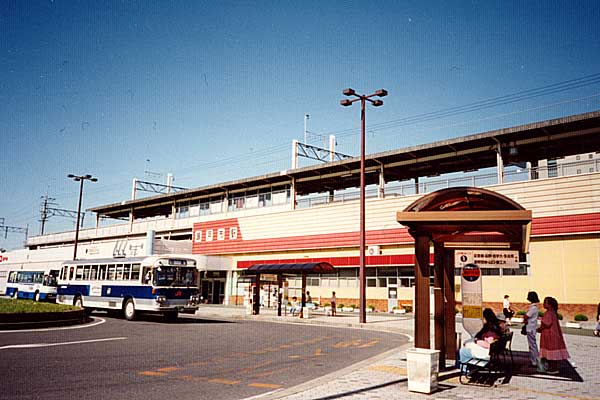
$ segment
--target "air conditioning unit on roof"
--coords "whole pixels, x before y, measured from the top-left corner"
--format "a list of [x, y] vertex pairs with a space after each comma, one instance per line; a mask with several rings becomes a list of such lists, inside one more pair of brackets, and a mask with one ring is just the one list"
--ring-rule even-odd
[[374, 245], [372, 246], [368, 246], [367, 253], [370, 256], [376, 255], [380, 255], [381, 254], [381, 250], [379, 245]]

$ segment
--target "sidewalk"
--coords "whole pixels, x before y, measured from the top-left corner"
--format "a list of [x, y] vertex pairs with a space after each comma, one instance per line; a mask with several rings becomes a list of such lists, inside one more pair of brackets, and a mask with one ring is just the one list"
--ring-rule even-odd
[[[586, 323], [583, 329], [563, 329], [567, 346], [571, 356], [570, 363], [564, 364], [559, 375], [539, 374], [532, 368], [519, 364], [509, 382], [503, 383], [499, 380], [494, 387], [459, 384], [456, 370], [441, 372], [438, 391], [430, 395], [408, 392], [406, 368], [406, 351], [410, 346], [393, 350], [301, 385], [260, 395], [252, 398], [268, 400], [275, 399], [297, 400], [304, 399], [419, 399], [427, 398], [438, 399], [509, 399], [513, 400], [538, 399], [550, 400], [559, 399], [591, 400], [600, 398], [600, 339], [592, 335], [593, 323]], [[245, 307], [204, 306], [196, 313], [196, 317], [247, 319], [296, 324], [312, 324], [388, 331], [408, 335], [412, 339], [414, 323], [411, 315], [393, 315], [382, 313], [367, 313], [367, 324], [358, 324], [358, 313], [350, 314], [342, 313], [337, 317], [330, 317], [316, 311], [308, 320], [289, 316], [277, 317], [275, 309], [261, 309], [261, 316], [246, 315]], [[527, 348], [526, 337], [519, 334], [519, 326], [513, 326], [514, 334], [512, 349], [515, 354], [515, 364], [519, 363], [518, 358], [526, 356]], [[457, 322], [457, 331], [463, 334], [463, 342], [468, 335], [462, 330], [462, 324]]]

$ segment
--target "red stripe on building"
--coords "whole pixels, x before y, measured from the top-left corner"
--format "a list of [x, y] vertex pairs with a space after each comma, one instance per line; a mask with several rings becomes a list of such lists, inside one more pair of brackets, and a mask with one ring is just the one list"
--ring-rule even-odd
[[[276, 251], [354, 247], [358, 245], [360, 239], [358, 231], [337, 233], [285, 237], [250, 240], [243, 240], [243, 234], [236, 219], [223, 220], [194, 224], [194, 232], [202, 230], [202, 242], [193, 241], [192, 254], [219, 254]], [[600, 231], [600, 213], [533, 218], [531, 237], [549, 235], [595, 233]], [[392, 229], [366, 231], [366, 245], [378, 245], [409, 244], [414, 242], [407, 229], [402, 227]], [[235, 226], [239, 232], [236, 240], [228, 239], [229, 228]], [[225, 240], [217, 240], [216, 232], [220, 228], [225, 228]], [[205, 238], [207, 228], [213, 230], [213, 240], [208, 242]]]

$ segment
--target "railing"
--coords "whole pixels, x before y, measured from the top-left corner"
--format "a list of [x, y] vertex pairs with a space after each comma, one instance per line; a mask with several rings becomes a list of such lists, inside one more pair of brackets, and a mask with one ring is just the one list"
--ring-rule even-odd
[[[418, 182], [402, 183], [394, 182], [386, 185], [384, 191], [386, 197], [395, 196], [407, 196], [430, 193], [442, 189], [461, 186], [482, 187], [499, 184], [496, 170], [492, 172], [481, 172], [466, 176], [451, 176], [442, 179], [428, 178], [423, 178]], [[504, 170], [503, 183], [522, 182], [532, 180], [544, 179], [561, 176], [570, 176], [579, 174], [600, 172], [600, 159], [587, 159], [587, 160], [530, 168], [523, 168], [509, 167]], [[332, 196], [328, 194], [309, 195], [297, 198], [297, 208], [308, 208], [333, 203], [357, 200], [360, 195], [359, 189], [337, 193]], [[378, 196], [379, 188], [373, 185], [366, 188], [365, 192], [366, 198], [374, 198]]]

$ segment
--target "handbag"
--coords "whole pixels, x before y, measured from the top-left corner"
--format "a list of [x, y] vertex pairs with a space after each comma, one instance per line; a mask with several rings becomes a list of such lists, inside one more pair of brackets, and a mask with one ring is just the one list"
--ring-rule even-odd
[[525, 325], [523, 325], [521, 329], [521, 334], [523, 335], [527, 335], [527, 329], [526, 331], [527, 326]]

